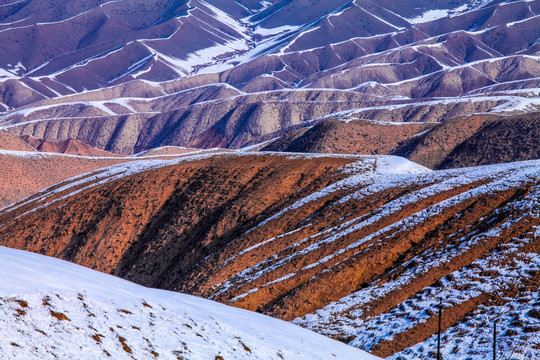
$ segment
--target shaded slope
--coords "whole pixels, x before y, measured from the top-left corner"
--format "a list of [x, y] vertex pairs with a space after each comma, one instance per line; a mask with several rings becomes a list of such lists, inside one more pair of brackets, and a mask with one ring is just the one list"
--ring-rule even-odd
[[295, 129], [270, 140], [260, 146], [260, 151], [360, 154], [364, 155], [377, 154], [388, 154], [401, 156], [432, 169], [453, 168], [540, 159], [540, 145], [538, 145], [538, 125], [539, 113], [532, 113], [510, 116], [479, 114], [448, 119], [441, 123], [389, 123], [365, 120], [345, 119], [341, 120], [331, 119], [318, 121], [311, 127]]
[[311, 153], [327, 153], [369, 155], [385, 155], [391, 153], [403, 142], [417, 134], [432, 128], [435, 124], [424, 123], [420, 124], [412, 123], [405, 123], [401, 124], [378, 122], [363, 120], [355, 120], [343, 121], [333, 119], [321, 121], [308, 130], [301, 132], [295, 137], [285, 135], [283, 139], [276, 140], [260, 150], [263, 151], [277, 151]]
[[489, 115], [476, 115], [451, 119], [435, 127], [430, 131], [420, 136], [414, 137], [405, 142], [397, 149], [392, 154], [406, 157], [411, 160], [431, 168], [439, 169], [454, 168], [538, 159], [540, 158], [540, 146], [537, 140], [538, 136], [540, 113], [532, 113], [505, 117]]
[[[539, 266], [538, 249], [540, 163], [536, 161], [432, 172], [397, 157], [343, 157], [276, 154], [243, 154], [190, 155], [181, 160], [131, 163], [82, 177], [69, 186], [60, 185], [6, 210], [0, 216], [0, 237], [2, 244], [57, 256], [149, 285], [187, 292], [296, 322], [379, 355], [412, 359], [433, 344], [436, 321], [432, 310], [441, 295], [448, 317], [445, 321], [444, 352], [449, 354], [459, 341], [459, 354], [479, 359], [491, 351], [487, 346], [475, 346], [474, 332], [484, 331], [480, 321], [494, 313], [510, 313], [499, 324], [501, 331], [520, 335], [505, 337], [505, 349], [514, 349], [524, 356], [538, 356], [536, 337], [540, 324], [526, 312], [537, 302]], [[386, 322], [394, 325], [380, 329]]]
[[[50, 201], [81, 187], [89, 192], [83, 198], [84, 204], [70, 197], [70, 203], [77, 208], [76, 213], [81, 213], [91, 208], [94, 215], [81, 223], [74, 219], [71, 211], [40, 216], [39, 224], [44, 221], [53, 228], [38, 226], [34, 230], [42, 229], [44, 237], [40, 236], [33, 238], [46, 247], [45, 254], [65, 258], [102, 271], [124, 274], [142, 259], [136, 274], [128, 276], [143, 284], [166, 287], [179, 281], [183, 272], [229, 242], [251, 222], [261, 218], [265, 212], [282, 206], [291, 201], [286, 197], [300, 190], [321, 189], [333, 178], [331, 170], [354, 159], [329, 157], [314, 158], [306, 162], [304, 158], [291, 159], [287, 156], [255, 155], [238, 155], [225, 153], [216, 155], [196, 155], [168, 161], [158, 160], [143, 160], [96, 172], [97, 179], [91, 175], [83, 175], [81, 184], [59, 193], [45, 194]], [[30, 249], [38, 244], [26, 236], [18, 238], [23, 241], [12, 246]], [[101, 194], [96, 198], [90, 194], [95, 186], [108, 194], [108, 203], [101, 203]], [[31, 198], [29, 204], [15, 207], [11, 214], [23, 212], [34, 204]], [[64, 244], [48, 241], [40, 242], [51, 236], [63, 240]], [[171, 217], [169, 212], [174, 209], [181, 217]], [[142, 170], [156, 168], [156, 170], [138, 173]], [[12, 238], [3, 240], [9, 242], [16, 240]], [[45, 234], [54, 229], [54, 234]], [[54, 187], [62, 189], [63, 184]], [[38, 193], [34, 198], [42, 197]], [[156, 231], [162, 235], [156, 237]]]
[[439, 168], [447, 168], [489, 164], [532, 159], [540, 159], [540, 143], [538, 140], [540, 137], [540, 113], [534, 113], [525, 115], [493, 120], [487, 122], [472, 136], [455, 148], [444, 160], [441, 164]]
[[[438, 169], [448, 156], [465, 141], [479, 132], [483, 125], [490, 120], [499, 118], [498, 116], [490, 115], [474, 115], [450, 119], [436, 126], [430, 131], [408, 139], [392, 152], [393, 155], [404, 156], [411, 160], [433, 169]], [[487, 154], [480, 153], [470, 154], [478, 160]], [[509, 161], [522, 160], [531, 160], [536, 158], [530, 159], [514, 159]], [[509, 144], [513, 144], [512, 139], [508, 139]], [[470, 167], [476, 164], [471, 162]]]
[[409, 99], [392, 99], [360, 93], [352, 90], [340, 91], [326, 89], [284, 90], [264, 92], [252, 94], [240, 92], [224, 84], [206, 85], [194, 90], [179, 82], [166, 89], [170, 93], [146, 97], [142, 94], [136, 98], [114, 98], [118, 92], [130, 90], [121, 86], [110, 94], [99, 92], [88, 93], [85, 100], [77, 96], [63, 98], [63, 102], [52, 104], [47, 102], [8, 113], [1, 120], [3, 125], [17, 135], [28, 135], [48, 139], [75, 139], [103, 150], [126, 155], [164, 146], [176, 146], [206, 148], [220, 147], [239, 148], [247, 144], [274, 137], [285, 129], [309, 125], [314, 122], [330, 118], [353, 121], [360, 118], [388, 122], [441, 122], [465, 114], [490, 113], [506, 115], [532, 111], [537, 98], [534, 91], [512, 96], [490, 96], [480, 95], [443, 99], [416, 101]]

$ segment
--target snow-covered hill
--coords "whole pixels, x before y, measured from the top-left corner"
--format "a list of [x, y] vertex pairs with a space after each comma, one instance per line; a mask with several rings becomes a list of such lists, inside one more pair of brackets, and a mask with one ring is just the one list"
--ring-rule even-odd
[[374, 360], [378, 358], [351, 347], [282, 321], [187, 295], [142, 287], [118, 278], [63, 261], [23, 251], [0, 247], [0, 356], [4, 359], [95, 359], [102, 358], [125, 359], [199, 359], [203, 360], [262, 359], [337, 359]]

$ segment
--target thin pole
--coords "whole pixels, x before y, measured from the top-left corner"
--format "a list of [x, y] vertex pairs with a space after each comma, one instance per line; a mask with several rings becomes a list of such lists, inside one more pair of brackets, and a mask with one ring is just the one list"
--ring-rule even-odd
[[493, 341], [493, 360], [497, 360], [496, 359], [497, 344], [496, 346], [497, 339], [497, 320], [495, 320], [494, 323]]
[[440, 360], [440, 352], [441, 334], [441, 330], [442, 310], [442, 298], [440, 298], [440, 302], [438, 312], [438, 331], [437, 350], [437, 360]]

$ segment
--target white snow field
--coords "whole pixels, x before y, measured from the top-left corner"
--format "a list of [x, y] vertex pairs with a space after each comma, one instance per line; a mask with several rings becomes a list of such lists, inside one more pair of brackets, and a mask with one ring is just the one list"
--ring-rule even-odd
[[323, 360], [336, 359], [373, 360], [378, 358], [354, 348], [291, 324], [259, 314], [227, 306], [203, 299], [178, 293], [146, 288], [110, 275], [101, 273], [64, 261], [23, 251], [0, 247], [0, 359], [187, 359], [191, 360], [276, 359], [290, 359]]

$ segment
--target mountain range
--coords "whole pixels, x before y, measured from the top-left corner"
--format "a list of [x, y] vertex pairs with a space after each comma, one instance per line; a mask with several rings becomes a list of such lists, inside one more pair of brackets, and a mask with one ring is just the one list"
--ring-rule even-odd
[[[413, 7], [394, 0], [316, 1], [148, 1], [49, 1], [29, 0], [4, 5], [1, 10], [0, 44], [9, 44], [9, 51], [2, 56], [0, 86], [4, 111], [0, 123], [18, 134], [56, 140], [74, 139], [114, 153], [130, 154], [161, 146], [179, 146], [237, 148], [280, 136], [296, 127], [307, 128], [326, 118], [359, 119], [399, 122], [439, 122], [454, 117], [479, 113], [514, 115], [538, 109], [539, 47], [539, 1], [414, 1]], [[70, 34], [66, 38], [49, 35], [55, 33]]]
[[506, 359], [540, 359], [540, 0], [136, 0], [7, 0], [0, 3], [0, 312], [0, 353], [14, 359], [48, 358], [295, 359], [374, 359], [405, 360], [435, 358], [439, 326], [443, 359], [484, 360], [493, 356]]

